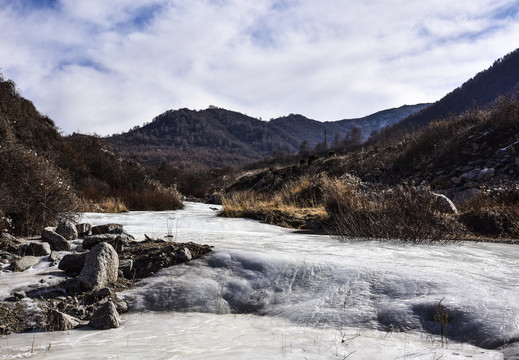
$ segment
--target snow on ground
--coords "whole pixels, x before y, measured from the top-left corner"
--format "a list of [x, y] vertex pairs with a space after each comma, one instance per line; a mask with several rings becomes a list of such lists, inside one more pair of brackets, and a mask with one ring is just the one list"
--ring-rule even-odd
[[[174, 235], [177, 242], [193, 241], [214, 246], [214, 252], [206, 258], [164, 270], [122, 295], [131, 302], [132, 313], [124, 315], [122, 328], [103, 332], [83, 330], [57, 333], [17, 334], [0, 338], [0, 359], [32, 358], [92, 358], [135, 359], [144, 357], [162, 359], [430, 359], [502, 359], [505, 353], [495, 348], [519, 340], [519, 292], [517, 288], [519, 247], [500, 244], [408, 245], [355, 240], [341, 241], [329, 237], [301, 234], [249, 220], [217, 218], [207, 204], [189, 204], [185, 210], [166, 212], [133, 212], [125, 214], [85, 214], [84, 220], [96, 224], [115, 222], [124, 224], [127, 231], [139, 238]], [[53, 268], [41, 264], [25, 274], [0, 275], [0, 295], [44, 277], [52, 277]], [[440, 338], [439, 305], [443, 305], [448, 316], [445, 342]], [[509, 346], [506, 356], [511, 359], [519, 353]]]

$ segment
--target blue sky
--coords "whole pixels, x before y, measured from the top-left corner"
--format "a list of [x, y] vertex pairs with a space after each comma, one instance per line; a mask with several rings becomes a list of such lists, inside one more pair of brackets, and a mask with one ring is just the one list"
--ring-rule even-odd
[[42, 113], [52, 118], [64, 133], [81, 132], [105, 135], [120, 132], [149, 121], [166, 110], [181, 108], [203, 109], [215, 105], [266, 119], [297, 113], [319, 120], [327, 121], [364, 116], [383, 109], [409, 104], [435, 101], [519, 46], [519, 1], [499, 0], [426, 0], [422, 1], [382, 0], [257, 0], [0, 0], [0, 67], [4, 76], [16, 82], [23, 96], [31, 100]]

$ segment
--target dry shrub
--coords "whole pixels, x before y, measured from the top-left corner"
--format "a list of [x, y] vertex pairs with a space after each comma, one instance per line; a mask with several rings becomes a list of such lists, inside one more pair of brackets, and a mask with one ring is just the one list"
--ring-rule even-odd
[[477, 236], [498, 237], [508, 237], [519, 238], [519, 185], [515, 184], [509, 184], [502, 187], [483, 191], [467, 203], [460, 207], [461, 213], [459, 220], [470, 231]]
[[429, 189], [405, 185], [401, 185], [381, 191], [364, 188], [359, 179], [350, 176], [342, 180], [331, 181], [325, 191], [327, 197], [325, 207], [329, 217], [327, 229], [330, 234], [343, 236], [384, 239], [391, 239], [414, 243], [430, 241], [436, 241], [452, 239], [458, 233], [458, 227], [454, 218], [438, 211], [436, 198]]
[[156, 183], [152, 183], [149, 188], [121, 191], [119, 196], [126, 206], [132, 210], [137, 211], [160, 211], [181, 209], [183, 206], [182, 197], [175, 187], [164, 187]]
[[324, 198], [323, 189], [323, 183], [327, 181], [327, 177], [309, 176], [304, 176], [283, 186], [282, 190], [276, 196], [279, 203], [302, 208], [312, 208], [322, 206]]
[[78, 210], [78, 202], [67, 176], [50, 161], [27, 149], [23, 146], [6, 141], [0, 144], [0, 167], [2, 171], [2, 176], [0, 180], [0, 213], [3, 213], [3, 226], [10, 225], [12, 232], [19, 235], [32, 235], [40, 233], [44, 227], [54, 224], [59, 218], [67, 216], [71, 218], [70, 212]]

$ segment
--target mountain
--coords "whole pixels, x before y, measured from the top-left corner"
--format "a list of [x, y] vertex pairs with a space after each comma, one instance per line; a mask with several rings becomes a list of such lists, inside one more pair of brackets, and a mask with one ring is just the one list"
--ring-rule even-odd
[[382, 131], [378, 139], [379, 140], [390, 138], [400, 138], [405, 134], [409, 133], [426, 125], [435, 120], [445, 118], [451, 115], [458, 115], [468, 110], [476, 108], [485, 108], [493, 105], [496, 100], [501, 96], [519, 97], [519, 49], [518, 49], [495, 61], [492, 66], [476, 75], [438, 101], [418, 112], [409, 116], [397, 124], [390, 126]]
[[134, 159], [144, 165], [155, 166], [166, 163], [171, 163], [181, 168], [189, 168], [195, 165], [218, 167], [233, 165], [240, 165], [267, 157], [277, 150], [282, 150], [288, 153], [298, 153], [301, 142], [308, 141], [309, 146], [313, 147], [326, 139], [330, 143], [336, 135], [342, 140], [354, 127], [359, 127], [366, 139], [373, 130], [378, 130], [426, 107], [429, 104], [420, 104], [382, 111], [363, 118], [326, 122], [309, 119], [301, 115], [292, 114], [266, 122], [240, 113], [212, 106], [207, 109], [198, 111], [186, 109], [170, 110], [156, 117], [152, 122], [141, 127], [137, 127], [125, 133], [106, 138], [106, 142], [122, 156]]

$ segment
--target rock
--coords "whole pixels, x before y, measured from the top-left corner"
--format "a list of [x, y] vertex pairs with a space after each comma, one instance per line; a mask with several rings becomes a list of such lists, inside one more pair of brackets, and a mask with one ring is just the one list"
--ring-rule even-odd
[[83, 268], [85, 263], [86, 258], [88, 253], [84, 252], [85, 253], [74, 253], [65, 255], [58, 264], [58, 268], [70, 274], [79, 274]]
[[6, 264], [8, 263], [11, 263], [13, 261], [17, 258], [17, 256], [6, 251], [0, 251], [0, 260], [6, 260], [2, 262]]
[[88, 325], [93, 328], [102, 330], [114, 328], [118, 328], [120, 325], [120, 318], [115, 305], [110, 300], [97, 310], [94, 313]]
[[83, 249], [88, 250], [92, 248], [96, 245], [100, 243], [105, 242], [111, 243], [112, 247], [118, 235], [114, 234], [108, 234], [104, 233], [106, 234], [100, 234], [96, 235], [86, 236], [82, 244]]
[[49, 254], [48, 260], [53, 263], [58, 261], [60, 260], [60, 256], [58, 252], [56, 251], [51, 251], [50, 256]]
[[116, 307], [117, 312], [120, 314], [122, 314], [128, 312], [129, 309], [128, 304], [126, 301], [116, 296], [112, 299], [112, 301]]
[[436, 199], [435, 204], [438, 211], [443, 213], [454, 214], [458, 214], [458, 211], [456, 207], [452, 201], [446, 196], [442, 194], [433, 193]]
[[81, 223], [76, 226], [78, 232], [78, 236], [81, 237], [87, 236], [91, 234], [92, 232], [92, 224], [88, 223]]
[[122, 234], [105, 234], [86, 236], [82, 244], [83, 249], [90, 249], [94, 246], [102, 242], [106, 242], [113, 246], [116, 250], [118, 252], [122, 251], [123, 247], [128, 245], [129, 242], [133, 241], [133, 236], [127, 234], [123, 232]]
[[518, 166], [519, 166], [519, 157], [516, 157], [515, 160], [515, 165]]
[[89, 252], [86, 257], [84, 266], [79, 276], [79, 281], [82, 287], [87, 290], [98, 290], [111, 284], [117, 280], [118, 274], [119, 259], [116, 250], [109, 244], [103, 242], [93, 247]]
[[110, 233], [116, 233], [116, 231], [121, 231], [121, 233], [123, 229], [123, 225], [119, 224], [104, 224], [106, 225], [101, 225], [92, 227], [91, 231], [93, 235], [96, 235]]
[[191, 260], [192, 259], [192, 255], [189, 249], [187, 248], [183, 248], [176, 252], [176, 256], [175, 254], [176, 260], [177, 260], [181, 262], [186, 262]]
[[458, 206], [469, 202], [475, 198], [477, 196], [481, 194], [480, 190], [475, 188], [471, 188], [466, 190], [458, 192], [453, 195], [453, 202]]
[[59, 224], [55, 231], [57, 233], [62, 236], [67, 240], [74, 240], [78, 238], [78, 231], [75, 224], [72, 222], [68, 220], [64, 220], [59, 223]]
[[477, 181], [484, 181], [488, 180], [494, 176], [495, 170], [494, 168], [483, 168], [485, 169], [481, 170], [477, 176]]
[[16, 299], [22, 299], [26, 297], [26, 293], [23, 291], [16, 291], [18, 292], [14, 292], [13, 295]]
[[477, 169], [473, 169], [460, 175], [460, 179], [467, 182], [470, 181], [475, 181], [480, 172], [481, 171]]
[[457, 185], [461, 184], [462, 181], [460, 177], [452, 177], [450, 180], [453, 184]]
[[54, 231], [53, 228], [48, 227], [44, 229], [42, 233], [42, 237], [43, 241], [48, 242], [51, 246], [52, 250], [61, 251], [70, 251], [70, 245], [65, 238]]
[[99, 299], [104, 298], [111, 295], [112, 293], [112, 292], [109, 287], [105, 287], [93, 292], [92, 291], [91, 297]]
[[34, 256], [25, 256], [21, 258], [12, 262], [11, 264], [13, 271], [17, 272], [21, 272], [26, 270], [33, 266], [37, 265], [39, 262], [39, 258]]
[[46, 329], [50, 331], [62, 331], [74, 329], [80, 325], [80, 320], [76, 318], [58, 311], [56, 310], [51, 310], [47, 316], [47, 324]]
[[21, 254], [29, 256], [45, 256], [50, 254], [51, 252], [51, 247], [49, 243], [45, 242], [31, 242], [21, 246], [19, 252]]

